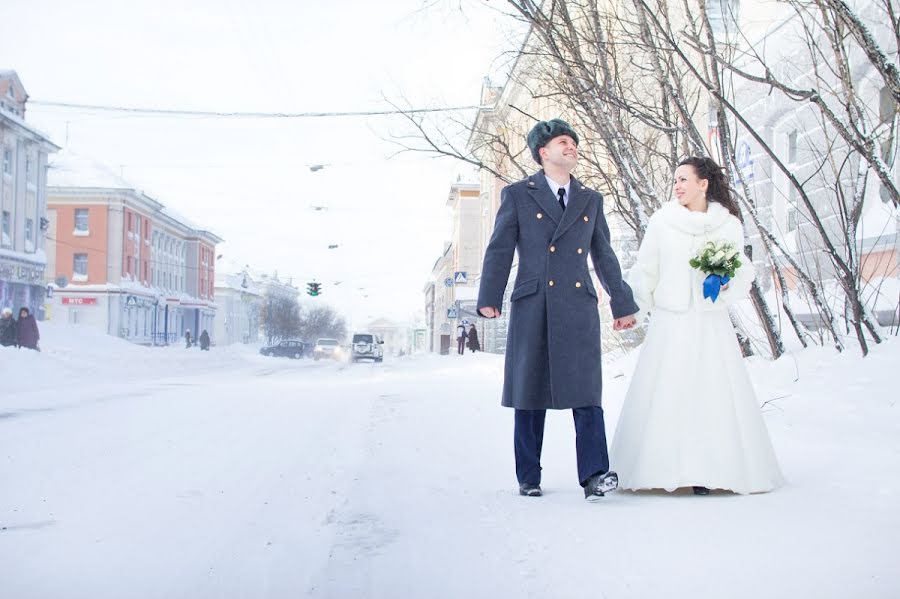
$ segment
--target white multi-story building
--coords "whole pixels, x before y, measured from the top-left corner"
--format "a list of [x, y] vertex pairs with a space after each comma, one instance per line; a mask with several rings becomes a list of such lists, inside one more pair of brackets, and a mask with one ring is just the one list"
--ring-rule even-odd
[[[871, 167], [860, 163], [859, 155], [826, 123], [817, 107], [808, 101], [797, 101], [767, 86], [734, 76], [729, 78], [736, 107], [796, 178], [801, 182], [838, 253], [848, 255], [846, 206], [850, 206], [855, 182], [860, 183], [865, 175], [865, 197], [856, 237], [854, 253], [858, 256], [863, 296], [882, 324], [896, 323], [900, 249], [900, 214]], [[824, 243], [794, 185], [755, 139], [738, 127], [736, 138], [739, 174], [763, 214], [764, 223], [814, 281], [823, 281], [829, 296], [843, 297], [835, 282], [834, 264], [824, 255]], [[777, 77], [799, 89], [819, 89], [824, 101], [834, 108], [843, 89], [829, 60], [818, 57], [830, 65], [813, 65], [808, 39], [799, 17], [791, 7], [761, 0], [733, 2], [731, 27], [740, 27], [739, 51], [751, 44], [754, 49], [737, 66], [756, 73], [760, 68], [752, 56], [760, 56]], [[893, 97], [880, 74], [854, 43], [849, 43], [853, 90], [866, 112], [865, 119], [895, 182], [900, 180], [900, 161], [895, 160], [900, 144], [896, 131], [900, 120]], [[851, 8], [870, 28], [871, 35], [886, 49], [896, 55], [896, 40], [887, 25], [879, 21], [877, 4], [868, 0], [853, 3]], [[784, 262], [781, 267], [791, 289], [797, 288], [797, 271]], [[748, 230], [757, 255], [763, 255], [758, 233], [751, 225]], [[814, 324], [815, 318], [802, 315], [807, 307], [815, 314], [813, 306], [793, 305], [802, 318]], [[716, 133], [715, 118], [710, 118], [712, 133]], [[839, 119], [849, 119], [837, 108]], [[839, 301], [833, 307], [839, 313], [842, 307]], [[757, 277], [764, 286], [766, 277]]]
[[260, 337], [260, 321], [264, 299], [264, 290], [248, 268], [233, 272], [217, 274], [215, 283], [216, 297], [218, 308], [213, 339], [216, 344], [224, 345], [236, 343], [251, 344], [259, 343]]
[[483, 323], [476, 315], [477, 287], [483, 259], [482, 219], [483, 207], [479, 184], [459, 182], [451, 185], [446, 204], [449, 210], [451, 241], [445, 242], [444, 251], [433, 267], [430, 281], [424, 289], [426, 305], [427, 328], [431, 337], [429, 345], [432, 351], [444, 352], [455, 342], [456, 327], [462, 322], [477, 324], [481, 335]]
[[44, 248], [47, 225], [47, 171], [48, 155], [60, 149], [46, 137], [25, 122], [25, 108], [28, 96], [15, 71], [0, 69], [0, 164], [0, 308], [9, 307], [16, 311], [25, 306], [40, 319], [44, 318], [46, 256]]

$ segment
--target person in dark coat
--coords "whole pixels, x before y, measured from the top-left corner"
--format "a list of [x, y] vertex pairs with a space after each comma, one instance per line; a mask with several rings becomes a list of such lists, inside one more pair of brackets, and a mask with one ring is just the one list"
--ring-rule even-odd
[[474, 324], [471, 324], [468, 333], [468, 341], [467, 345], [473, 353], [477, 351], [481, 351], [481, 348], [476, 328]]
[[186, 330], [184, 338], [185, 338], [186, 346], [188, 349], [192, 347], [192, 338], [190, 330], [188, 330], [190, 329]]
[[542, 170], [503, 189], [493, 234], [485, 253], [477, 307], [481, 317], [498, 318], [514, 255], [518, 251], [518, 269], [510, 300], [502, 405], [515, 409], [514, 445], [519, 493], [528, 496], [540, 496], [541, 467], [540, 462], [546, 409], [572, 409], [575, 423], [578, 476], [586, 499], [594, 501], [618, 486], [618, 476], [610, 470], [601, 398], [602, 394], [600, 321], [598, 298], [587, 264], [588, 255], [610, 302], [615, 330], [632, 329], [638, 309], [610, 243], [610, 232], [604, 215], [602, 195], [570, 176], [578, 161], [578, 136], [568, 123], [557, 119], [537, 123], [527, 136], [528, 147]]
[[21, 307], [17, 324], [17, 343], [20, 348], [22, 347], [35, 350], [39, 350], [39, 342], [40, 336], [36, 320], [27, 307]]
[[13, 317], [13, 313], [11, 309], [7, 307], [2, 310], [0, 314], [0, 346], [6, 347], [15, 346], [17, 342], [17, 325], [16, 321]]
[[208, 351], [210, 346], [210, 338], [208, 332], [205, 330], [203, 330], [199, 338], [199, 342], [201, 351]]
[[457, 337], [458, 355], [464, 355], [465, 343], [466, 343], [467, 335], [465, 327], [462, 323], [457, 328]]

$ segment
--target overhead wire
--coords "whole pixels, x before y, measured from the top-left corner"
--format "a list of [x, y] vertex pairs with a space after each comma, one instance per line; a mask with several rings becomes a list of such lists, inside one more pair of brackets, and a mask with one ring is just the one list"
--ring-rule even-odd
[[489, 107], [474, 105], [447, 107], [399, 109], [398, 108], [379, 110], [283, 112], [191, 110], [179, 109], [166, 109], [90, 104], [44, 100], [29, 99], [29, 106], [121, 113], [138, 116], [188, 117], [239, 118], [270, 119], [336, 118], [349, 117], [403, 115], [437, 113], [480, 109]]

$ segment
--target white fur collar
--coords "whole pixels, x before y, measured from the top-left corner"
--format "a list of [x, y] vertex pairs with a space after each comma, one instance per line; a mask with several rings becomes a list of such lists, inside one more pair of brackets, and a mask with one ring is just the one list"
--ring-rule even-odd
[[664, 204], [660, 210], [661, 216], [667, 224], [683, 232], [693, 235], [700, 235], [716, 230], [725, 224], [731, 215], [725, 207], [716, 202], [708, 202], [707, 212], [693, 212], [679, 204], [677, 199]]

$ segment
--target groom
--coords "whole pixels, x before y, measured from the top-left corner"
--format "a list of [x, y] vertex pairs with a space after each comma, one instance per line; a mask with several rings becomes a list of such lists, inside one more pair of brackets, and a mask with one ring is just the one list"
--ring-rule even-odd
[[610, 244], [609, 230], [604, 215], [601, 195], [570, 176], [578, 161], [578, 136], [568, 123], [557, 119], [537, 123], [527, 136], [528, 147], [542, 170], [503, 189], [493, 234], [485, 254], [477, 308], [482, 317], [498, 318], [515, 251], [519, 250], [517, 276], [511, 296], [502, 405], [515, 409], [514, 441], [517, 479], [521, 496], [541, 496], [541, 470], [540, 461], [546, 409], [572, 409], [575, 423], [578, 476], [586, 499], [594, 501], [618, 486], [617, 474], [610, 471], [601, 398], [602, 392], [600, 326], [597, 294], [588, 271], [586, 259], [589, 254], [601, 284], [609, 297], [616, 330], [631, 329], [636, 323], [634, 315], [638, 310], [630, 288], [623, 280], [619, 264]]

